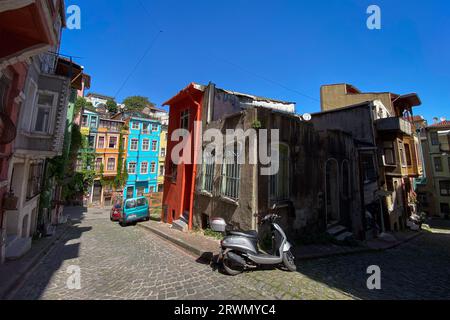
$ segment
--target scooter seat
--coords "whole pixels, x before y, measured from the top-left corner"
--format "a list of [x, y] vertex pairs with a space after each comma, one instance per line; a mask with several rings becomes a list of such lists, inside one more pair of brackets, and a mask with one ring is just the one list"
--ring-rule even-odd
[[258, 237], [258, 232], [256, 231], [230, 231], [229, 234], [233, 236], [239, 236], [248, 238], [253, 239], [257, 239]]

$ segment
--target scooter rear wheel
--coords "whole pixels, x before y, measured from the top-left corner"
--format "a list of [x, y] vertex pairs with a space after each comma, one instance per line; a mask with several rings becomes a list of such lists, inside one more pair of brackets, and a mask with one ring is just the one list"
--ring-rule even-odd
[[231, 276], [236, 276], [244, 272], [244, 267], [242, 266], [237, 265], [228, 257], [228, 253], [225, 253], [223, 259], [223, 266], [225, 270], [226, 273]]

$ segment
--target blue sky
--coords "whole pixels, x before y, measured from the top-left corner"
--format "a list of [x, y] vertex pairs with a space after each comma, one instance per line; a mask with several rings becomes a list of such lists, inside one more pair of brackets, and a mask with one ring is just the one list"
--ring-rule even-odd
[[[278, 99], [297, 102], [297, 113], [320, 111], [320, 85], [346, 82], [354, 85], [363, 91], [389, 91], [397, 93], [418, 92], [424, 104], [415, 110], [415, 114], [421, 114], [431, 121], [433, 117], [450, 117], [450, 0], [370, 0], [294, 0], [290, 1], [246, 0], [195, 0], [189, 1], [111, 0], [67, 0], [66, 5], [77, 4], [82, 10], [82, 30], [64, 30], [61, 53], [79, 57], [78, 61], [93, 78], [91, 91], [117, 97], [118, 102], [128, 95], [146, 95], [159, 106], [191, 82], [206, 84], [211, 81], [223, 88]], [[373, 3], [381, 7], [382, 13], [382, 30], [368, 30], [366, 8]], [[149, 47], [148, 53], [122, 89], [123, 84]]]

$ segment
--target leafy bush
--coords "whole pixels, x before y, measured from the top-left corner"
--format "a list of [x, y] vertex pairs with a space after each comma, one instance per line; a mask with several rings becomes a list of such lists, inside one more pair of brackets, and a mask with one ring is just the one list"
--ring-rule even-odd
[[223, 238], [223, 234], [218, 232], [212, 231], [214, 230], [207, 228], [209, 229], [204, 230], [204, 235], [210, 237], [214, 238], [218, 240], [222, 240]]

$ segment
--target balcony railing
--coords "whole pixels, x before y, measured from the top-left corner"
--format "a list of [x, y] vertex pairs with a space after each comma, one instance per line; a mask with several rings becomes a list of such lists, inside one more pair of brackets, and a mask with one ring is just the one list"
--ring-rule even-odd
[[378, 131], [393, 132], [401, 132], [407, 135], [412, 135], [413, 131], [412, 126], [412, 124], [406, 120], [402, 118], [396, 117], [389, 117], [391, 118], [380, 119], [376, 121], [376, 126], [378, 130]]

